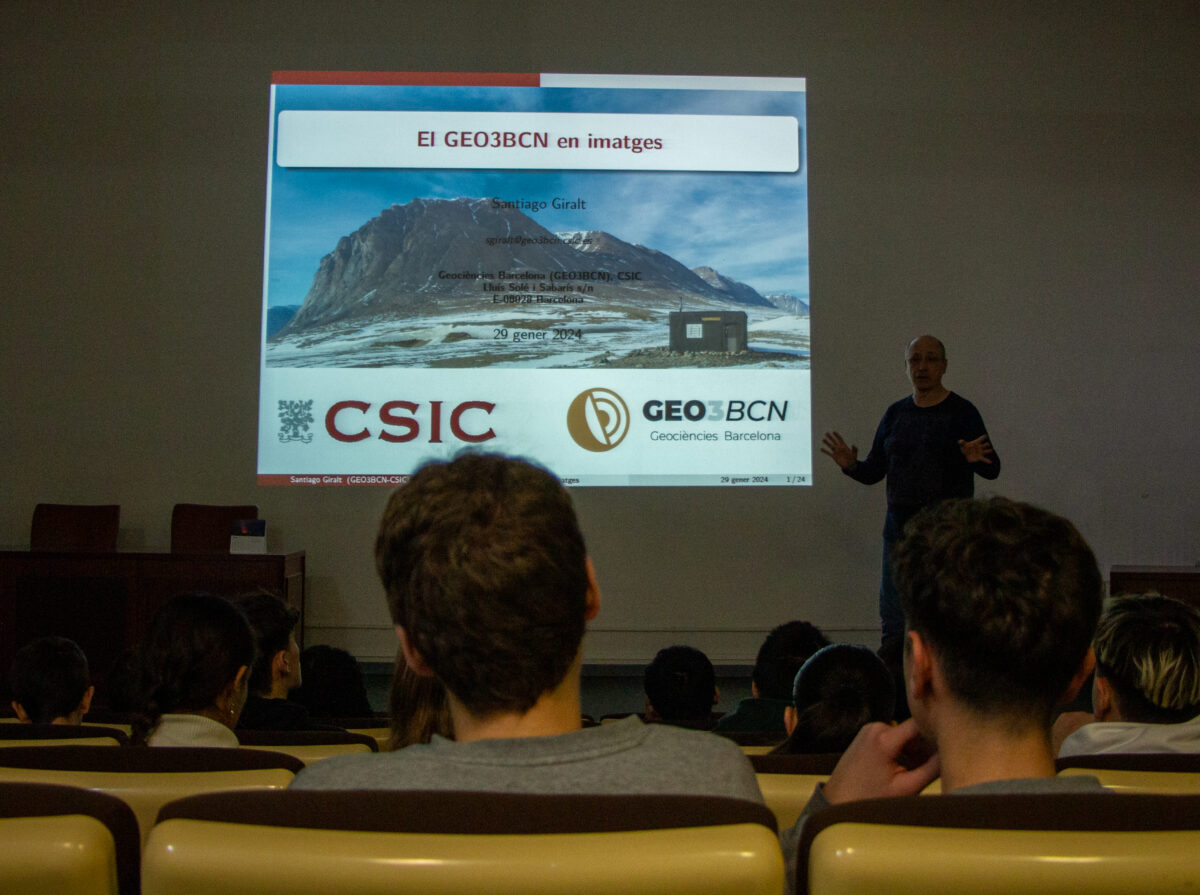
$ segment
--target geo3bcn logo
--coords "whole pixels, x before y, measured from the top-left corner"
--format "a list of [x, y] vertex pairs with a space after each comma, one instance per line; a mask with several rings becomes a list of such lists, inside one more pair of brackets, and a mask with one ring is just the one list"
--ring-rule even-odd
[[610, 389], [594, 388], [580, 393], [570, 404], [567, 414], [567, 427], [572, 438], [581, 447], [592, 452], [604, 452], [617, 447], [627, 434], [630, 418], [628, 409], [622, 398]]

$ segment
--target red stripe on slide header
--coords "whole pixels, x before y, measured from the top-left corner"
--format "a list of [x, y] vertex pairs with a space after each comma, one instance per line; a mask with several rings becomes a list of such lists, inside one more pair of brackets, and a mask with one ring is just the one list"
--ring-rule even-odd
[[374, 85], [391, 86], [404, 85], [427, 86], [489, 86], [540, 87], [540, 73], [456, 73], [434, 72], [371, 72], [349, 71], [274, 71], [272, 75], [272, 84], [317, 85]]

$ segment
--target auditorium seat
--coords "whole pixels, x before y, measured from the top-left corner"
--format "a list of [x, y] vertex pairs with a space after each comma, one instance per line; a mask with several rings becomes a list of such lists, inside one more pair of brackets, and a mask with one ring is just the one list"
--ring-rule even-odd
[[371, 715], [355, 716], [339, 716], [323, 717], [319, 719], [321, 723], [349, 730], [386, 728], [389, 723], [389, 716], [385, 713]]
[[766, 754], [783, 743], [787, 735], [781, 731], [733, 731], [713, 730], [714, 734], [733, 741], [738, 745], [748, 754]]
[[1187, 793], [1200, 795], [1200, 754], [1186, 754], [1174, 753], [1114, 754], [1080, 755], [1057, 759], [1058, 776], [1090, 775], [1097, 777], [1107, 787], [1117, 792], [1178, 794]]
[[792, 826], [812, 795], [817, 784], [826, 781], [840, 757], [840, 753], [805, 755], [750, 754], [749, 758], [754, 768], [759, 785], [766, 803], [775, 816], [780, 830]]
[[116, 550], [119, 530], [120, 505], [96, 505], [50, 504], [36, 504], [32, 519], [30, 549], [34, 551], [55, 552], [112, 552]]
[[267, 731], [238, 729], [237, 735], [243, 748], [268, 750], [292, 755], [306, 764], [338, 755], [351, 754], [363, 754], [379, 751], [379, 742], [374, 736], [348, 731]]
[[548, 893], [569, 891], [578, 895], [686, 895], [779, 895], [783, 886], [783, 867], [771, 813], [757, 802], [692, 796], [552, 796], [503, 793], [291, 790], [282, 792], [234, 793], [190, 798], [165, 806], [145, 848], [143, 864], [143, 895], [230, 895], [250, 891], [264, 895], [325, 895], [335, 879], [338, 895], [457, 895], [462, 892]]
[[126, 732], [118, 728], [86, 724], [82, 725], [60, 725], [47, 723], [21, 724], [0, 724], [0, 747], [67, 745], [123, 746], [129, 744], [129, 738]]
[[771, 745], [743, 745], [739, 747], [744, 754], [751, 757], [756, 756], [762, 756], [769, 755], [775, 747]]
[[8, 895], [46, 895], [53, 892], [74, 895], [138, 895], [140, 888], [139, 850], [140, 842], [136, 820], [129, 806], [116, 797], [75, 787], [25, 783], [0, 783], [0, 891]]
[[323, 717], [319, 719], [321, 723], [344, 729], [350, 732], [369, 736], [376, 740], [377, 751], [385, 750], [391, 737], [391, 730], [389, 726], [389, 720], [386, 714], [377, 715], [337, 717]]
[[87, 724], [116, 728], [132, 736], [132, 722], [135, 716], [133, 712], [121, 712], [104, 709], [98, 709], [94, 707], [84, 716], [83, 722]]
[[127, 802], [137, 817], [143, 839], [148, 835], [159, 808], [168, 802], [193, 793], [241, 789], [285, 788], [304, 765], [298, 759], [284, 754], [237, 748], [161, 748], [141, 747], [113, 748], [67, 745], [0, 749], [0, 781], [48, 783], [82, 787], [111, 794]]
[[955, 892], [976, 895], [1053, 895], [1084, 892], [1094, 895], [1190, 893], [1200, 890], [1200, 850], [1196, 849], [1200, 827], [1200, 796], [1061, 793], [1050, 795], [958, 795], [880, 799], [841, 804], [813, 814], [802, 829], [797, 866], [797, 892], [827, 895], [948, 895]]
[[388, 747], [391, 737], [392, 732], [389, 726], [353, 726], [345, 728], [350, 732], [372, 737], [376, 741], [377, 751], [385, 751]]
[[239, 520], [258, 518], [258, 507], [254, 505], [214, 505], [181, 503], [174, 505], [171, 524], [171, 553], [228, 553], [230, 548], [230, 537], [233, 524]]

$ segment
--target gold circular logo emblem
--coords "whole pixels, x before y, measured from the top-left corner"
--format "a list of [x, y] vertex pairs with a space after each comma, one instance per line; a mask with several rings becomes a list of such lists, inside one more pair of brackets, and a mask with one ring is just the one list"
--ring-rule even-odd
[[567, 414], [567, 424], [571, 437], [581, 447], [592, 452], [604, 452], [617, 447], [627, 434], [630, 416], [626, 404], [618, 394], [607, 389], [595, 388], [580, 393], [570, 404]]

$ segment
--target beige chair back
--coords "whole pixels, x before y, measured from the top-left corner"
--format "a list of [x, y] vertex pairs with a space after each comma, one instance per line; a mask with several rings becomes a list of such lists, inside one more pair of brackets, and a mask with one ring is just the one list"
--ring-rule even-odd
[[336, 726], [356, 735], [369, 737], [375, 740], [377, 751], [386, 751], [391, 737], [391, 731], [388, 718], [384, 715], [371, 715], [365, 716], [330, 717], [319, 719], [323, 723]]
[[[105, 793], [119, 798], [131, 808], [137, 820], [142, 842], [148, 837], [160, 808], [167, 803], [191, 794], [244, 789], [284, 789], [303, 765], [291, 756], [254, 750], [228, 749], [156, 749], [145, 747], [106, 749], [84, 746], [48, 746], [0, 750], [0, 782], [44, 783], [78, 787]], [[241, 753], [246, 759], [216, 753]]]
[[992, 895], [1088, 893], [1092, 895], [1191, 893], [1200, 889], [1200, 796], [1146, 796], [1091, 793], [1087, 794], [966, 796], [874, 800], [837, 806], [810, 817], [801, 835], [797, 891], [837, 895], [939, 895], [953, 893]]
[[786, 829], [794, 824], [819, 783], [826, 781], [840, 756], [835, 754], [794, 755], [783, 754], [750, 754], [750, 759], [766, 804], [775, 815], [779, 829]]
[[61, 725], [36, 723], [32, 724], [0, 725], [0, 748], [7, 747], [59, 745], [92, 745], [115, 746], [128, 745], [129, 738], [127, 733], [115, 727], [88, 725]]
[[46, 895], [50, 893], [71, 893], [75, 895], [118, 895], [114, 842], [105, 825], [94, 818], [81, 815], [59, 815], [61, 816], [0, 819], [0, 890], [9, 895]]
[[768, 755], [775, 747], [771, 745], [743, 745], [739, 747], [747, 756], [762, 755]]
[[[284, 793], [249, 793], [190, 800], [166, 807], [146, 846], [143, 864], [143, 895], [162, 895], [185, 891], [192, 895], [228, 895], [250, 891], [266, 895], [314, 895], [328, 892], [334, 879], [339, 895], [448, 895], [471, 891], [519, 895], [562, 891], [590, 895], [781, 895], [784, 868], [769, 813], [759, 804], [724, 799], [727, 822], [641, 830], [610, 827], [638, 821], [651, 797], [520, 796], [481, 793], [330, 792], [289, 791]], [[567, 832], [530, 832], [543, 807], [569, 827]], [[429, 831], [431, 816], [443, 811], [456, 813], [446, 832]], [[607, 803], [598, 811], [581, 804], [597, 798]], [[256, 816], [261, 823], [248, 835], [245, 822]], [[370, 829], [374, 817], [393, 829]], [[601, 831], [580, 830], [599, 818]], [[319, 823], [335, 827], [343, 821], [352, 828], [316, 828]], [[663, 797], [666, 812], [677, 798]], [[238, 805], [222, 811], [235, 798]]]
[[1060, 771], [1059, 776], [1096, 776], [1104, 786], [1116, 792], [1130, 793], [1189, 794], [1200, 794], [1200, 772], [1164, 772], [1110, 769], [1094, 769], [1075, 767]]
[[[0, 748], [13, 747], [33, 747], [58, 746], [63, 744], [63, 740], [39, 738], [30, 738], [28, 739], [0, 739]], [[119, 746], [123, 744], [117, 739], [110, 736], [98, 736], [94, 737], [85, 737], [73, 738], [69, 741], [72, 745], [87, 746]]]
[[1059, 776], [1095, 776], [1108, 788], [1121, 793], [1200, 794], [1200, 754], [1155, 753], [1151, 754], [1114, 754], [1074, 756], [1058, 760]]
[[267, 746], [243, 745], [243, 749], [279, 752], [293, 756], [306, 765], [335, 756], [350, 754], [367, 754], [376, 751], [361, 743], [329, 743], [325, 744], [301, 745], [284, 744]]
[[349, 732], [373, 738], [376, 742], [377, 746], [377, 751], [386, 751], [391, 738], [391, 731], [389, 727], [385, 726], [374, 726], [376, 727], [348, 728]]
[[291, 771], [280, 768], [251, 770], [175, 772], [167, 773], [66, 771], [47, 769], [16, 769], [0, 767], [0, 781], [47, 783], [85, 788], [107, 793], [119, 798], [131, 807], [137, 819], [142, 840], [147, 838], [160, 808], [169, 802], [189, 795], [207, 792], [247, 789], [281, 789], [287, 787], [295, 775]]
[[378, 751], [379, 747], [376, 738], [363, 734], [344, 730], [332, 731], [269, 731], [239, 730], [238, 735], [243, 748], [263, 750], [288, 754], [307, 764], [340, 755], [353, 754], [364, 754]]
[[83, 723], [87, 725], [95, 725], [122, 730], [128, 736], [132, 737], [132, 723], [134, 715], [130, 712], [120, 712], [93, 708], [84, 716]]
[[779, 828], [784, 829], [793, 826], [819, 783], [828, 779], [828, 775], [810, 774], [755, 774], [765, 802], [774, 815]]
[[115, 852], [112, 838], [104, 824], [94, 818], [81, 815], [59, 815], [61, 816], [0, 819], [0, 889], [8, 895], [41, 895], [58, 892], [80, 895], [118, 895]]
[[75, 895], [139, 895], [139, 843], [136, 822], [128, 806], [113, 797], [76, 788], [29, 784], [0, 784], [0, 890], [7, 895], [43, 895], [60, 892]]
[[[986, 831], [845, 823], [823, 833], [814, 844], [809, 866], [809, 891], [830, 895], [936, 895], [940, 893], [971, 893], [975, 895], [1023, 895], [1027, 893], [1073, 895], [1119, 895], [1161, 893], [1192, 893], [1200, 883], [1200, 861], [1196, 857], [1197, 831], [1135, 833], [992, 830]], [[924, 872], [933, 863], [933, 873]]]

